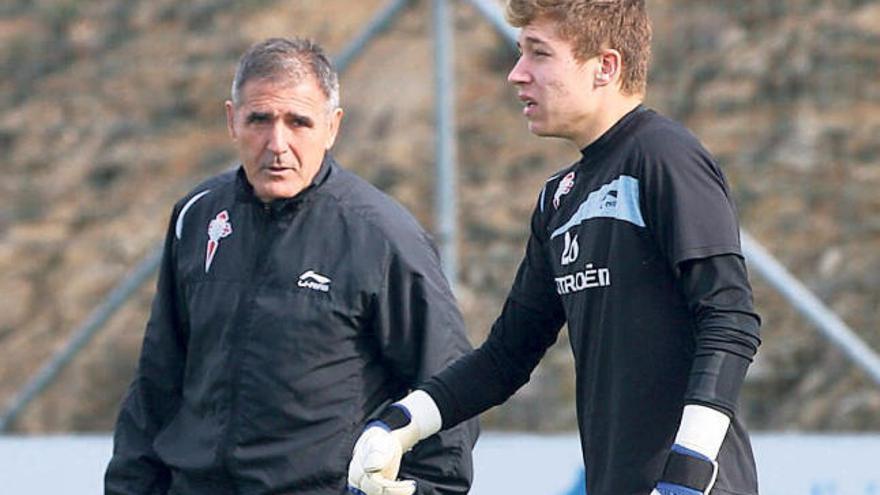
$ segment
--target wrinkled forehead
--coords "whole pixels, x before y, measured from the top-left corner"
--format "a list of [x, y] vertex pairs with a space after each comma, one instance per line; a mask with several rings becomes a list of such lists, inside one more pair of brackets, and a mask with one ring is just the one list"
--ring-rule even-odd
[[321, 89], [316, 71], [305, 56], [296, 56], [292, 55], [284, 56], [277, 55], [271, 56], [255, 57], [247, 61], [243, 61], [237, 70], [233, 91], [238, 93], [238, 97], [243, 99], [246, 87], [256, 81], [271, 81], [280, 85], [287, 85], [294, 86], [305, 82], [312, 81]]
[[241, 106], [259, 106], [274, 102], [279, 103], [286, 102], [301, 105], [327, 105], [329, 98], [324, 93], [314, 75], [306, 72], [298, 74], [278, 74], [249, 79], [241, 89]]

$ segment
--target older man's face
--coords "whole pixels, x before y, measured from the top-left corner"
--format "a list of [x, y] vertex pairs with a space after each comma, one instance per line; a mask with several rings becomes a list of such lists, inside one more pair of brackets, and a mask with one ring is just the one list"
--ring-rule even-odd
[[319, 170], [326, 152], [334, 143], [342, 117], [342, 109], [328, 109], [328, 102], [314, 77], [309, 76], [292, 85], [289, 80], [253, 79], [246, 82], [241, 91], [241, 101], [237, 108], [232, 102], [226, 101], [228, 130], [235, 143], [248, 180], [258, 198], [265, 202], [295, 196], [310, 184]]

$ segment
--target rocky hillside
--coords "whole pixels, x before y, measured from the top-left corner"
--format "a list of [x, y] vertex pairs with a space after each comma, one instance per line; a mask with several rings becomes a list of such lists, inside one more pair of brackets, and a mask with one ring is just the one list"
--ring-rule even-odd
[[[251, 43], [266, 36], [299, 34], [315, 37], [336, 54], [385, 1], [165, 0], [11, 0], [0, 6], [0, 152], [5, 179], [0, 185], [0, 398], [4, 403], [68, 337], [94, 306], [162, 237], [172, 203], [201, 178], [227, 168], [235, 159], [225, 131], [223, 108], [237, 57]], [[651, 0], [656, 34], [648, 104], [687, 123], [717, 156], [735, 189], [743, 224], [876, 349], [880, 349], [880, 117], [880, 2], [863, 0], [702, 2], [695, 0]], [[461, 246], [459, 296], [475, 344], [481, 342], [500, 306], [522, 253], [528, 216], [544, 178], [576, 157], [576, 150], [528, 135], [505, 75], [515, 59], [504, 43], [465, 1], [455, 7]], [[345, 123], [335, 152], [340, 161], [402, 201], [429, 227], [432, 221], [433, 111], [429, 1], [414, 1], [388, 33], [377, 39], [342, 77]], [[880, 391], [755, 276], [757, 305], [764, 318], [764, 344], [747, 384], [742, 408], [749, 424], [760, 429], [858, 430], [880, 428]], [[116, 407], [133, 371], [152, 290], [152, 281], [132, 300], [44, 396], [31, 405], [16, 426], [22, 432], [111, 429]], [[573, 429], [571, 357], [564, 335], [516, 399], [487, 415], [489, 427], [547, 429]]]

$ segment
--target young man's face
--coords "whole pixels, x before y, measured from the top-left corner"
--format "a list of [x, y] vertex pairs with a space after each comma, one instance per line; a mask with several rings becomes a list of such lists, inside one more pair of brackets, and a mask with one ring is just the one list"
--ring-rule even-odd
[[258, 198], [265, 202], [295, 196], [310, 184], [319, 170], [325, 154], [335, 141], [342, 115], [342, 109], [329, 110], [327, 98], [321, 90], [314, 77], [307, 77], [294, 85], [285, 80], [253, 79], [246, 82], [241, 92], [241, 101], [237, 107], [231, 102], [226, 102], [228, 128], [231, 136], [235, 142], [248, 180]]
[[560, 38], [557, 32], [557, 23], [549, 19], [540, 17], [521, 29], [518, 42], [521, 53], [520, 58], [508, 76], [508, 81], [516, 86], [519, 98], [525, 105], [523, 112], [528, 121], [529, 130], [539, 136], [559, 137], [578, 142], [578, 136], [591, 126], [597, 110], [598, 96], [594, 82], [599, 63], [595, 57], [583, 62], [577, 61], [573, 55], [571, 43]]

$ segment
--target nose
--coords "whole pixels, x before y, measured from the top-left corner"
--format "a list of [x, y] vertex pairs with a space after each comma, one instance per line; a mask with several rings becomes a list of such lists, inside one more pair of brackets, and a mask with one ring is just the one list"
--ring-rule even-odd
[[289, 147], [287, 132], [283, 123], [277, 122], [273, 125], [268, 138], [267, 149], [275, 155], [281, 155], [288, 151]]
[[514, 85], [529, 83], [530, 79], [529, 74], [525, 66], [524, 57], [520, 56], [514, 66], [509, 73], [507, 77], [508, 82]]

